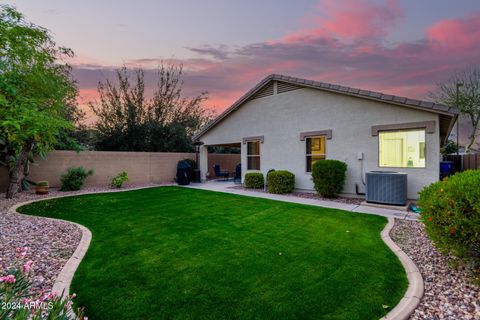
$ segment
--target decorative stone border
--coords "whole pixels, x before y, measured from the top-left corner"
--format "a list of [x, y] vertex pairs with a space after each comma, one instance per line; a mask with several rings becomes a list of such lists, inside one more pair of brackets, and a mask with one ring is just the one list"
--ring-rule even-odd
[[407, 320], [419, 304], [424, 292], [424, 286], [423, 279], [419, 270], [410, 258], [394, 243], [389, 234], [394, 225], [394, 218], [388, 218], [388, 223], [382, 231], [381, 234], [381, 238], [396, 255], [402, 264], [407, 274], [409, 285], [407, 290], [404, 296], [396, 306], [385, 316], [380, 320]]
[[[74, 274], [87, 251], [92, 238], [92, 234], [90, 230], [83, 226], [74, 222], [66, 220], [39, 216], [35, 216], [33, 217], [69, 223], [77, 226], [83, 234], [77, 248], [59, 273], [52, 288], [52, 292], [63, 293], [64, 296], [69, 295], [70, 287]], [[123, 192], [132, 191], [141, 189], [154, 188], [171, 184], [163, 184], [156, 186], [147, 186], [121, 189], [93, 190], [88, 190], [84, 192], [73, 193], [62, 195], [50, 196], [18, 203], [9, 208], [8, 213], [23, 214], [17, 211], [18, 208], [25, 205], [40, 201], [83, 195], [104, 193]]]

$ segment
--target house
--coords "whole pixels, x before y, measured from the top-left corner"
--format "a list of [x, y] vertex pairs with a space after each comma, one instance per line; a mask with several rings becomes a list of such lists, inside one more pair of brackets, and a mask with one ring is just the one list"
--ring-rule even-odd
[[202, 179], [206, 179], [208, 172], [212, 172], [207, 163], [207, 146], [241, 146], [242, 182], [245, 173], [252, 170], [259, 170], [266, 174], [271, 168], [288, 170], [295, 174], [295, 185], [297, 189], [312, 190], [311, 169], [313, 162], [325, 159], [340, 160], [348, 164], [347, 177], [343, 191], [344, 195], [355, 195], [357, 184], [362, 191], [365, 172], [374, 170], [407, 172], [408, 176], [408, 198], [415, 199], [423, 187], [439, 179], [440, 146], [447, 138], [458, 116], [458, 110], [444, 105], [320, 82], [275, 74], [268, 76], [200, 131], [193, 139], [200, 145], [200, 166]]

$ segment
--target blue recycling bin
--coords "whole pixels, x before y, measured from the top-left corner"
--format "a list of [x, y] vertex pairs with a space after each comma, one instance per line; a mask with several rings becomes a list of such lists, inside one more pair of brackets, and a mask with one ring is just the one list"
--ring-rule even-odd
[[440, 164], [440, 178], [441, 180], [453, 174], [454, 163], [452, 161], [441, 161]]

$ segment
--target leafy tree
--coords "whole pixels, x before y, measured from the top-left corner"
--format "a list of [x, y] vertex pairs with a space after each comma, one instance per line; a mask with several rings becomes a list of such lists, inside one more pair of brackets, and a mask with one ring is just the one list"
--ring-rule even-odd
[[[432, 95], [433, 98], [438, 101], [448, 105], [457, 106], [460, 112], [470, 120], [471, 127], [471, 131], [467, 145], [465, 147], [465, 152], [470, 152], [475, 143], [480, 119], [480, 67], [476, 67], [457, 73], [445, 82], [438, 85], [436, 91]], [[459, 92], [458, 102], [457, 103], [456, 87], [457, 83], [462, 83]]]
[[78, 151], [91, 149], [92, 137], [91, 131], [84, 123], [86, 113], [78, 107], [76, 100], [68, 102], [63, 110], [63, 118], [71, 123], [73, 126], [60, 131], [57, 137], [57, 142], [54, 147], [55, 150], [74, 150]]
[[73, 52], [69, 49], [56, 46], [48, 31], [25, 20], [23, 15], [10, 6], [0, 5], [0, 12], [0, 162], [8, 168], [10, 180], [6, 195], [9, 199], [18, 192], [27, 170], [29, 161], [33, 161], [33, 155], [38, 154], [44, 156], [55, 144], [61, 131], [71, 127], [70, 121], [65, 120], [65, 106], [75, 98], [77, 91], [74, 83], [70, 76], [70, 68], [65, 63], [58, 63], [57, 58], [64, 56], [72, 56]]
[[182, 152], [193, 151], [191, 140], [195, 132], [208, 121], [212, 119], [213, 113], [205, 108], [203, 104], [207, 98], [207, 93], [204, 92], [194, 98], [187, 98], [183, 94], [182, 66], [170, 64], [162, 65], [158, 69], [158, 81], [153, 93], [153, 98], [147, 99], [145, 95], [144, 72], [140, 69], [133, 72], [124, 67], [116, 72], [116, 84], [108, 80], [99, 83], [98, 90], [100, 98], [98, 103], [90, 103], [90, 107], [98, 119], [94, 126], [97, 133], [96, 150], [108, 150], [164, 152]]
[[454, 141], [450, 140], [448, 140], [440, 150], [442, 155], [447, 155], [451, 154], [456, 153], [458, 149], [457, 145]]

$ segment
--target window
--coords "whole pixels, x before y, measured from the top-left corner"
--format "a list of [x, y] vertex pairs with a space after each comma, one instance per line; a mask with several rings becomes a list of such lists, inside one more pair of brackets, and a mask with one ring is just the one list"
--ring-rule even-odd
[[317, 137], [309, 137], [305, 138], [306, 142], [306, 171], [311, 173], [313, 164], [317, 161], [325, 159], [326, 151], [326, 136], [319, 136]]
[[391, 131], [379, 132], [379, 167], [400, 167], [421, 168], [425, 168], [425, 129], [421, 129], [417, 130]]
[[247, 169], [250, 170], [260, 170], [260, 141], [251, 141], [247, 142]]

